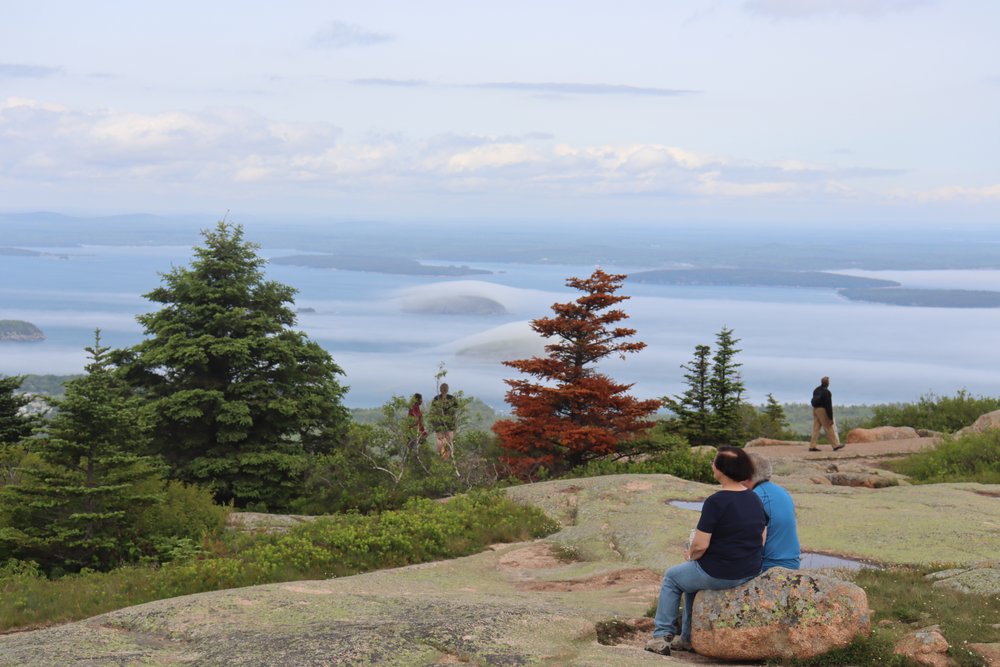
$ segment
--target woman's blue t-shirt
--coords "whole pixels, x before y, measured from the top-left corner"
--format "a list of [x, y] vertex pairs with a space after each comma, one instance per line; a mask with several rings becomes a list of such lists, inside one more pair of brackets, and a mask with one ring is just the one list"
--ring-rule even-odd
[[711, 535], [709, 547], [697, 562], [706, 573], [715, 578], [733, 580], [757, 575], [761, 572], [763, 547], [763, 533], [767, 520], [761, 501], [753, 491], [718, 491], [705, 501], [697, 529]]

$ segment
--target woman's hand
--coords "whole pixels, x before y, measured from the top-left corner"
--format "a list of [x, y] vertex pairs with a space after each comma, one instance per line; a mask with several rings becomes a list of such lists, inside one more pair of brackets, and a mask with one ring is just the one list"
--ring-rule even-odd
[[712, 535], [699, 530], [696, 530], [687, 553], [687, 560], [697, 560], [706, 552], [710, 543]]

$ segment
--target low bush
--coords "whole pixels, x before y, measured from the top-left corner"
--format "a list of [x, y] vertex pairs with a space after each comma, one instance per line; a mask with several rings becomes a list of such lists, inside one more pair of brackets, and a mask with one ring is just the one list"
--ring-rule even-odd
[[198, 557], [159, 566], [130, 566], [103, 573], [88, 571], [52, 580], [46, 578], [31, 564], [11, 560], [0, 567], [0, 630], [73, 620], [140, 603], [199, 592], [266, 583], [345, 575], [371, 570], [470, 554], [492, 543], [523, 540], [543, 536], [558, 529], [558, 524], [535, 508], [513, 502], [499, 492], [480, 492], [458, 497], [446, 503], [423, 500], [410, 501], [402, 510], [367, 516], [356, 513], [322, 518], [279, 535], [232, 534], [223, 539], [207, 539]]
[[605, 459], [592, 461], [567, 473], [563, 477], [589, 477], [616, 474], [668, 474], [688, 480], [709, 483], [715, 483], [711, 470], [712, 454], [692, 449], [685, 438], [658, 426], [651, 431], [646, 438], [629, 444], [629, 457], [616, 460]]
[[906, 426], [946, 433], [951, 433], [972, 424], [980, 415], [1000, 409], [1000, 398], [984, 397], [976, 397], [961, 389], [954, 397], [938, 397], [931, 393], [921, 397], [917, 403], [890, 404], [874, 406], [871, 418], [860, 425], [867, 428], [882, 426]]
[[391, 456], [386, 455], [385, 447], [379, 447], [380, 426], [367, 424], [356, 424], [351, 427], [347, 445], [328, 454], [315, 456], [309, 468], [300, 498], [293, 502], [293, 511], [304, 514], [327, 514], [355, 510], [366, 513], [397, 509], [413, 498], [442, 498], [474, 489], [494, 487], [509, 476], [510, 470], [500, 462], [501, 451], [493, 433], [472, 430], [460, 432], [456, 440], [454, 460], [444, 460], [432, 448], [433, 435], [407, 452], [404, 460], [399, 451]]
[[902, 460], [886, 463], [892, 470], [907, 475], [914, 481], [920, 483], [975, 482], [986, 484], [1000, 484], [1000, 429], [993, 429], [980, 433], [969, 433], [957, 438], [946, 437], [932, 449], [920, 451]]

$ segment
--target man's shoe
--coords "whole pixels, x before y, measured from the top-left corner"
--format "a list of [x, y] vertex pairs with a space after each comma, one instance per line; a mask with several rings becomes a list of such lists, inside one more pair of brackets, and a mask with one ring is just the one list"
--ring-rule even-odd
[[669, 656], [671, 653], [671, 641], [675, 638], [671, 635], [660, 637], [654, 637], [646, 643], [645, 650], [662, 655]]
[[685, 640], [680, 636], [676, 636], [671, 642], [670, 647], [672, 651], [680, 651], [693, 652], [694, 650], [690, 641]]
[[833, 448], [833, 451], [837, 451], [842, 449], [846, 446], [842, 444], [841, 445]]
[[813, 447], [809, 447], [808, 450], [808, 451], [815, 452], [817, 452], [821, 450], [817, 447], [815, 448]]

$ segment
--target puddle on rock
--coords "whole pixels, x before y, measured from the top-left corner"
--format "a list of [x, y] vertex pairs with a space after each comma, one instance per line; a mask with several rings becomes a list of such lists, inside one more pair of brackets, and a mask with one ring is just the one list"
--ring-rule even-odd
[[703, 509], [703, 501], [694, 501], [672, 500], [667, 503], [672, 506], [687, 510], [700, 511]]
[[[841, 568], [855, 570], [867, 568], [877, 568], [878, 566], [858, 560], [818, 553], [802, 552], [800, 569]], [[670, 500], [667, 504], [682, 509], [696, 511], [701, 511], [703, 507], [703, 501]]]
[[866, 569], [877, 569], [877, 566], [861, 561], [818, 553], [802, 552], [800, 555], [801, 560], [800, 569], [840, 568], [855, 570]]

